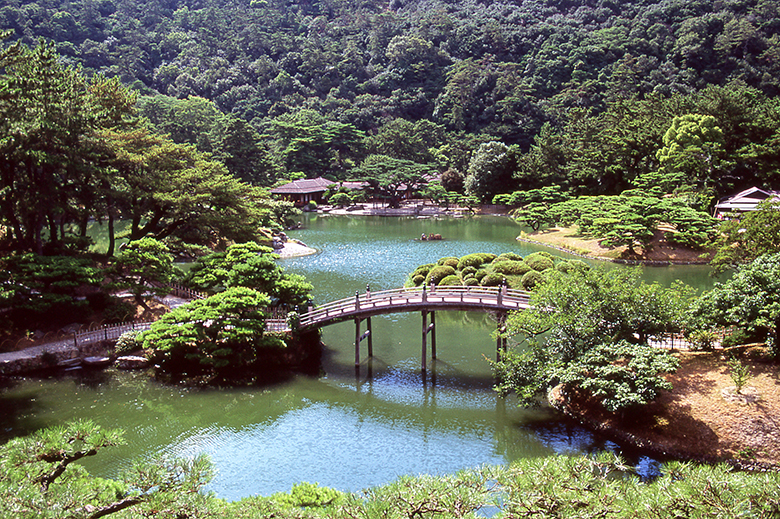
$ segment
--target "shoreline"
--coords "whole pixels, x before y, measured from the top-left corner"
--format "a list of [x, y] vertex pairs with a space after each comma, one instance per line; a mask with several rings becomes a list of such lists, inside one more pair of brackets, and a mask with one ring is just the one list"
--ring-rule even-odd
[[624, 254], [626, 247], [608, 249], [601, 246], [598, 239], [585, 239], [564, 234], [569, 232], [573, 232], [571, 228], [554, 227], [547, 230], [551, 238], [547, 240], [538, 238], [542, 236], [539, 230], [530, 235], [524, 232], [515, 240], [550, 248], [585, 259], [610, 262], [619, 264], [650, 266], [691, 265], [708, 265], [714, 252], [708, 251], [695, 251], [691, 249], [669, 245], [663, 237], [663, 232], [657, 232], [656, 237], [648, 250], [650, 254], [658, 256], [655, 260], [651, 257], [635, 259], [618, 257]]

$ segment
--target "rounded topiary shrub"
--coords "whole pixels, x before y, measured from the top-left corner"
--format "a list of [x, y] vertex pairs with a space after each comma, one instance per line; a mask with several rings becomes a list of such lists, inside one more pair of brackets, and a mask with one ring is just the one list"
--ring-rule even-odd
[[475, 274], [477, 272], [477, 268], [476, 268], [472, 266], [469, 266], [461, 270], [461, 274], [464, 278], [467, 276]]
[[565, 260], [561, 261], [555, 265], [555, 269], [561, 272], [567, 273], [572, 271], [576, 267], [573, 267], [569, 261]]
[[433, 267], [425, 279], [426, 286], [432, 283], [438, 285], [441, 280], [448, 276], [457, 274], [454, 268], [450, 266], [444, 265]]
[[544, 281], [544, 276], [540, 272], [536, 271], [530, 271], [522, 277], [521, 284], [524, 290], [532, 290]]
[[461, 285], [461, 281], [459, 276], [452, 274], [454, 275], [449, 275], [442, 279], [438, 284], [438, 286], [456, 286]]
[[459, 259], [456, 257], [445, 257], [438, 260], [437, 264], [441, 266], [441, 265], [445, 265], [450, 266], [454, 268], [457, 268], [459, 263]]
[[590, 269], [590, 265], [589, 265], [585, 262], [581, 260], [575, 259], [571, 260], [568, 260], [568, 262], [574, 270], [582, 271], [584, 270], [588, 270]]
[[506, 275], [523, 275], [533, 269], [523, 261], [512, 260], [508, 260], [492, 263], [494, 272]]
[[483, 286], [497, 286], [501, 284], [505, 280], [505, 276], [495, 273], [489, 273], [481, 279], [480, 284]]
[[432, 263], [428, 264], [426, 264], [418, 266], [412, 274], [412, 278], [418, 275], [422, 275], [424, 277], [428, 275], [429, 273], [436, 265]]
[[466, 286], [479, 286], [479, 282], [476, 278], [472, 277], [469, 278], [464, 280], [463, 285]]
[[481, 281], [487, 274], [487, 270], [483, 269], [479, 269], [474, 273], [474, 277], [479, 281]]
[[543, 252], [537, 252], [530, 255], [525, 258], [525, 262], [529, 267], [538, 272], [553, 268], [554, 264], [552, 257], [549, 253]]
[[495, 254], [485, 253], [472, 253], [474, 254], [469, 254], [460, 258], [457, 266], [458, 270], [463, 270], [465, 267], [470, 266], [477, 268], [484, 264], [492, 262], [497, 256]]
[[426, 276], [417, 274], [419, 275], [412, 276], [412, 282], [415, 286], [419, 286], [425, 282]]
[[501, 261], [505, 260], [518, 261], [524, 260], [522, 256], [518, 254], [510, 252], [506, 252], [508, 253], [503, 253], [498, 256], [494, 261]]
[[507, 284], [508, 288], [523, 290], [522, 281], [522, 276], [518, 275], [511, 275], [506, 277]]

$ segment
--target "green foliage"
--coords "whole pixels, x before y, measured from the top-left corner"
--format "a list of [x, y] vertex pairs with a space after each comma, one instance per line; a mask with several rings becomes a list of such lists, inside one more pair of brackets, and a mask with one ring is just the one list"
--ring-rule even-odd
[[0, 258], [0, 308], [9, 309], [11, 314], [5, 314], [20, 325], [36, 323], [40, 320], [58, 321], [57, 316], [63, 314], [69, 319], [87, 310], [89, 301], [78, 296], [85, 294], [95, 294], [99, 289], [104, 274], [88, 259], [68, 256], [40, 256], [33, 253], [26, 253], [7, 256]]
[[177, 271], [173, 264], [173, 257], [165, 244], [155, 239], [147, 237], [139, 240], [130, 242], [117, 256], [110, 269], [110, 274], [114, 279], [114, 286], [121, 289], [127, 289], [133, 294], [137, 302], [145, 308], [149, 308], [146, 301], [155, 295], [162, 296], [168, 293], [169, 289], [168, 284], [176, 277]]
[[431, 269], [426, 277], [425, 282], [426, 285], [434, 284], [438, 285], [443, 279], [456, 273], [455, 268], [447, 265], [438, 265]]
[[737, 219], [727, 220], [721, 224], [716, 242], [717, 252], [711, 263], [716, 273], [721, 273], [728, 269], [750, 262], [762, 255], [780, 252], [780, 202], [769, 200], [759, 204], [758, 209], [747, 213]]
[[203, 455], [191, 461], [158, 459], [137, 464], [115, 481], [90, 476], [76, 461], [97, 454], [105, 448], [124, 444], [121, 431], [104, 429], [89, 421], [81, 421], [39, 431], [28, 437], [13, 439], [0, 448], [0, 515], [22, 519], [75, 517], [96, 518], [128, 510], [143, 517], [149, 514], [163, 518], [179, 517], [183, 514], [196, 514], [208, 507], [207, 498], [198, 492], [214, 475], [210, 463]]
[[315, 483], [302, 482], [294, 485], [289, 493], [277, 493], [268, 498], [286, 507], [304, 508], [321, 507], [341, 503], [347, 497], [344, 493], [328, 487], [321, 487]]
[[717, 333], [712, 330], [702, 329], [691, 331], [686, 338], [691, 345], [693, 350], [713, 351], [717, 337]]
[[512, 172], [514, 168], [514, 152], [507, 146], [499, 142], [482, 143], [472, 156], [469, 163], [467, 175], [464, 184], [466, 194], [475, 196], [483, 203], [490, 201], [497, 194], [506, 190], [512, 183]]
[[462, 284], [461, 279], [457, 274], [453, 274], [445, 277], [438, 282], [438, 286], [458, 286]]
[[120, 356], [129, 354], [143, 348], [143, 344], [140, 342], [139, 337], [142, 332], [139, 330], [132, 330], [123, 333], [116, 341], [114, 349], [115, 353]]
[[437, 261], [437, 265], [446, 265], [450, 266], [454, 268], [457, 268], [459, 261], [460, 260], [456, 257], [443, 257], [445, 258], [441, 258]]
[[328, 199], [328, 203], [334, 206], [339, 207], [343, 207], [351, 205], [352, 201], [350, 196], [346, 193], [336, 193]]
[[198, 259], [187, 275], [186, 282], [199, 290], [212, 291], [233, 287], [248, 287], [268, 294], [275, 305], [301, 305], [308, 300], [312, 287], [301, 275], [287, 274], [276, 261], [278, 257], [270, 247], [266, 247], [255, 242], [248, 242], [230, 245], [224, 252], [217, 252]]
[[530, 270], [523, 275], [521, 279], [521, 285], [524, 290], [533, 290], [543, 283], [545, 279], [543, 275], [539, 272], [535, 270]]
[[686, 114], [674, 118], [670, 127], [663, 136], [663, 147], [657, 152], [656, 156], [660, 163], [662, 180], [658, 187], [664, 192], [670, 192], [681, 186], [691, 186], [695, 188], [709, 187], [716, 174], [716, 169], [720, 168], [724, 140], [723, 131], [718, 126], [714, 116], [699, 114]]
[[737, 357], [731, 357], [727, 362], [730, 376], [735, 385], [737, 395], [741, 393], [741, 391], [752, 377], [749, 367], [741, 362]]
[[762, 255], [751, 262], [738, 268], [733, 277], [724, 283], [717, 283], [712, 290], [706, 292], [697, 300], [694, 309], [694, 314], [707, 321], [726, 326], [736, 326], [744, 329], [749, 333], [756, 332], [768, 338], [774, 355], [780, 352], [780, 288], [780, 253]]
[[554, 263], [550, 255], [543, 252], [536, 252], [529, 255], [525, 258], [525, 263], [532, 269], [538, 272], [541, 272], [554, 267]]
[[258, 361], [261, 348], [285, 347], [279, 338], [264, 335], [266, 314], [261, 310], [270, 303], [269, 297], [248, 287], [232, 287], [205, 299], [196, 300], [172, 310], [151, 325], [150, 329], [139, 337], [148, 353], [164, 370], [178, 372], [194, 367], [216, 372], [218, 376], [230, 378], [238, 370], [247, 368]]
[[596, 397], [608, 411], [614, 412], [623, 409], [648, 404], [658, 397], [660, 390], [671, 390], [672, 386], [662, 375], [675, 372], [679, 365], [677, 359], [661, 349], [649, 346], [632, 344], [621, 341], [617, 343], [600, 344], [593, 347], [573, 362], [567, 363], [558, 375], [560, 383], [579, 388]]
[[523, 275], [532, 270], [531, 266], [521, 259], [518, 261], [514, 260], [496, 261], [492, 264], [492, 270], [496, 273], [507, 275]]
[[[570, 271], [566, 274], [552, 269], [532, 294], [531, 309], [511, 314], [507, 322], [506, 336], [521, 335], [531, 342], [525, 351], [504, 357], [495, 367], [500, 384], [497, 389], [503, 393], [516, 392], [524, 405], [532, 405], [550, 388], [560, 383], [567, 383], [598, 395], [603, 404], [613, 410], [648, 401], [658, 388], [664, 387], [659, 374], [672, 367], [670, 362], [646, 351], [647, 341], [652, 335], [681, 329], [687, 312], [692, 290], [679, 284], [667, 289], [655, 284], [650, 285], [639, 281], [639, 270], [596, 268]], [[592, 370], [604, 375], [590, 379], [584, 376]], [[632, 386], [631, 380], [641, 380], [640, 385]]]
[[492, 262], [497, 256], [492, 254], [486, 253], [473, 253], [461, 257], [457, 265], [457, 269], [462, 271], [465, 267], [470, 266], [478, 268], [485, 264]]
[[497, 286], [501, 285], [504, 281], [506, 277], [502, 274], [490, 272], [480, 279], [480, 285], [485, 286]]

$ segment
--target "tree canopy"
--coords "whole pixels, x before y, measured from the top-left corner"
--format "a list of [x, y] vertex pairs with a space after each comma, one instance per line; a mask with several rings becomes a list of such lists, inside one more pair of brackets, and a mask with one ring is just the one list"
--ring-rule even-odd
[[599, 399], [606, 408], [612, 411], [650, 402], [657, 396], [659, 390], [670, 388], [661, 374], [676, 370], [676, 361], [664, 350], [648, 346], [648, 340], [653, 336], [680, 329], [692, 294], [688, 287], [677, 285], [669, 289], [642, 282], [637, 269], [608, 269], [604, 267], [551, 272], [531, 296], [531, 309], [510, 314], [504, 334], [509, 337], [519, 336], [527, 339], [516, 350], [510, 352], [494, 365], [500, 381], [497, 387], [501, 393], [517, 393], [522, 404], [532, 405], [553, 386], [563, 383], [565, 390], [584, 390]]

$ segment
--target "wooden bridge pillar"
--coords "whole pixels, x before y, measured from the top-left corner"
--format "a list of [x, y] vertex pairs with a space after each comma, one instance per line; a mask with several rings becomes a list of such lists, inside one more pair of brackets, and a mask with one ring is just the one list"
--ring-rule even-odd
[[435, 312], [431, 311], [430, 313], [431, 319], [431, 324], [426, 323], [429, 312], [423, 309], [422, 314], [422, 370], [427, 371], [427, 335], [431, 332], [431, 340], [432, 358], [436, 360], [436, 350], [435, 327]]
[[[423, 372], [427, 371], [427, 315], [428, 311], [424, 310], [422, 312], [422, 345], [421, 364], [421, 368]], [[423, 294], [425, 294], [425, 288], [423, 288]]]
[[496, 355], [496, 360], [501, 361], [502, 356], [502, 352], [506, 352], [507, 346], [507, 341], [505, 337], [502, 337], [501, 333], [505, 330], [505, 326], [507, 314], [503, 312], [498, 314], [497, 325], [497, 332]]
[[361, 327], [360, 328], [361, 319], [356, 317], [355, 321], [355, 367], [359, 369], [360, 361], [360, 343], [367, 338], [368, 342], [368, 356], [373, 358], [373, 347], [372, 338], [373, 334], [372, 332], [371, 317], [366, 317], [367, 325], [367, 329], [362, 335], [360, 331]]

